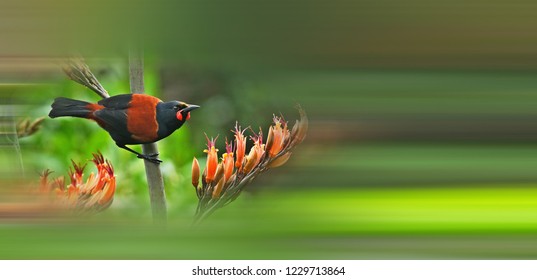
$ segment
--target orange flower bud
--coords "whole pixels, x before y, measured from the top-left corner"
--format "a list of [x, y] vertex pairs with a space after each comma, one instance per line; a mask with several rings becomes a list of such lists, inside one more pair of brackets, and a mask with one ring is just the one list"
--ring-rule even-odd
[[213, 182], [218, 182], [224, 175], [224, 166], [222, 162], [219, 164], [218, 164], [216, 172], [214, 177]]
[[249, 154], [246, 158], [246, 162], [244, 166], [243, 171], [244, 173], [248, 173], [254, 168], [258, 161], [258, 155], [253, 146]]
[[71, 184], [75, 186], [81, 185], [82, 184], [83, 172], [86, 166], [86, 164], [83, 165], [79, 164], [81, 165], [76, 164], [73, 160], [71, 160], [73, 167], [74, 168], [69, 170], [69, 174], [71, 179]]
[[249, 173], [260, 161], [264, 153], [265, 146], [262, 142], [262, 132], [260, 131], [259, 135], [254, 135], [254, 136], [250, 138], [254, 141], [254, 145], [251, 149], [247, 157], [246, 158], [246, 163], [244, 167], [244, 173]]
[[243, 163], [246, 149], [246, 139], [243, 133], [244, 133], [245, 130], [241, 130], [241, 128], [237, 123], [235, 127], [235, 132], [234, 130], [235, 135], [235, 139], [236, 155], [235, 167], [240, 169]]
[[218, 149], [215, 148], [215, 143], [216, 139], [211, 139], [210, 141], [207, 137], [208, 144], [207, 147], [209, 148], [203, 151], [207, 153], [206, 174], [207, 172], [205, 179], [207, 183], [211, 183], [214, 180], [217, 167], [218, 163]]
[[267, 151], [271, 150], [272, 147], [274, 143], [274, 136], [273, 127], [271, 126], [270, 125], [267, 137], [267, 139], [265, 147]]
[[115, 180], [115, 176], [111, 178], [107, 179], [106, 185], [103, 189], [102, 191], [102, 195], [98, 203], [101, 205], [106, 205], [112, 202], [115, 191], [116, 185]]
[[282, 128], [282, 119], [278, 117], [274, 117], [274, 126], [270, 127], [269, 131], [270, 147], [269, 144], [269, 140], [267, 140], [267, 149], [269, 157], [275, 157], [282, 149], [286, 133], [287, 127], [286, 123], [284, 123]]
[[234, 168], [233, 149], [231, 144], [229, 144], [226, 140], [226, 153], [223, 154], [222, 159], [223, 164], [224, 168], [224, 177], [226, 181], [230, 178], [233, 172]]
[[220, 197], [224, 184], [225, 179], [223, 178], [221, 178], [218, 182], [214, 189], [212, 193], [212, 198], [215, 199]]
[[226, 154], [225, 153], [224, 162], [224, 176], [226, 181], [230, 178], [233, 173], [234, 169], [234, 164], [232, 155]]
[[192, 173], [191, 171], [192, 177], [192, 184], [196, 189], [199, 184], [200, 170], [200, 169], [198, 161], [196, 158], [194, 158], [192, 164]]
[[[93, 172], [88, 179], [86, 185], [84, 189], [85, 192], [91, 192], [92, 194], [96, 193], [104, 188], [106, 184], [110, 182], [110, 178], [115, 178], [114, 175], [113, 169], [111, 165], [108, 161], [105, 161], [104, 157], [100, 154], [94, 154], [94, 158], [93, 161], [98, 170], [97, 175], [95, 178]], [[91, 179], [96, 178], [93, 180]], [[115, 185], [114, 188], [115, 190]]]

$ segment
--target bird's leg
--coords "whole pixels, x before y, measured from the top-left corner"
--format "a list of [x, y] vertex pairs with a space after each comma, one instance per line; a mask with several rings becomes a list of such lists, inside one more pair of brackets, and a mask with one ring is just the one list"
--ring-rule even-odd
[[162, 161], [157, 158], [159, 154], [158, 153], [154, 154], [146, 155], [139, 153], [131, 149], [124, 145], [120, 145], [116, 143], [117, 146], [130, 152], [136, 154], [138, 158], [141, 158], [157, 164], [161, 163]]

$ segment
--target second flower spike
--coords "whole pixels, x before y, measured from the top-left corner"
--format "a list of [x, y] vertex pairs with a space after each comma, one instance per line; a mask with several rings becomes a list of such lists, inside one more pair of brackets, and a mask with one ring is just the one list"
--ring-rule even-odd
[[110, 206], [113, 200], [116, 188], [116, 179], [112, 164], [99, 153], [93, 155], [94, 157], [92, 161], [97, 168], [97, 173], [91, 173], [84, 182], [84, 172], [86, 165], [77, 164], [73, 161], [73, 166], [69, 173], [70, 184], [66, 186], [64, 178], [60, 177], [49, 181], [49, 175], [52, 173], [48, 170], [42, 173], [40, 191], [44, 194], [50, 194], [53, 205], [73, 210], [77, 212], [96, 212], [104, 210]]

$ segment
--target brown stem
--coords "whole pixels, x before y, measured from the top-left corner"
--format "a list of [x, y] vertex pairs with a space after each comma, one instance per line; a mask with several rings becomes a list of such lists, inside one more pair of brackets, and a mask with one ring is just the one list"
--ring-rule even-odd
[[[167, 213], [166, 200], [162, 175], [159, 164], [144, 160], [146, 174], [149, 190], [153, 218], [154, 222], [161, 224], [165, 224], [167, 219]], [[131, 93], [145, 93], [144, 78], [143, 52], [132, 48], [129, 54], [129, 66], [130, 88]], [[158, 148], [156, 143], [142, 145], [142, 150], [143, 154], [158, 154]]]

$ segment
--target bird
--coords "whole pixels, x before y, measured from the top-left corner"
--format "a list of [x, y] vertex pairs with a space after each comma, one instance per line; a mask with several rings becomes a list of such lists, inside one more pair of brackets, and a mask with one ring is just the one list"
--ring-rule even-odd
[[158, 98], [146, 94], [135, 93], [131, 94], [122, 94], [109, 97], [94, 103], [62, 97], [56, 98], [51, 106], [52, 108], [48, 116], [52, 118], [63, 117], [72, 117], [89, 119], [95, 121], [102, 128], [108, 132], [118, 147], [133, 153], [138, 157], [158, 164], [162, 162], [158, 158], [158, 154], [145, 155], [137, 152], [125, 145], [132, 145], [153, 143], [170, 135], [184, 124], [190, 117], [190, 112], [200, 107], [179, 101], [172, 101], [164, 102]]

